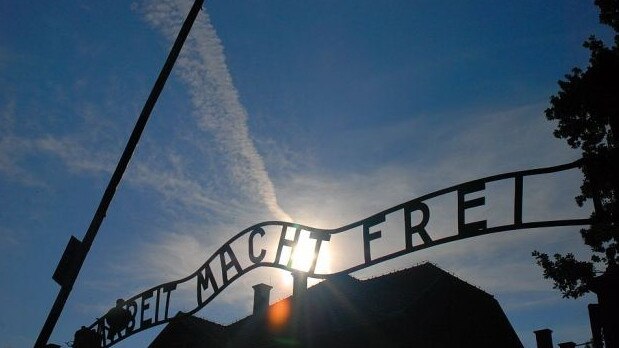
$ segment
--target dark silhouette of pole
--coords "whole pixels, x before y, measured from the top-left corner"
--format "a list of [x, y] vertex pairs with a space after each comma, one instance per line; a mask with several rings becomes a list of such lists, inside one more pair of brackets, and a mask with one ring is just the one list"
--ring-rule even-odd
[[104, 193], [83, 240], [80, 244], [79, 250], [71, 261], [70, 267], [67, 268], [66, 281], [61, 284], [61, 288], [44, 324], [35, 344], [35, 348], [45, 347], [58, 320], [89, 250], [104, 219], [108, 208], [144, 129], [151, 113], [162, 90], [193, 24], [205, 0], [195, 0], [191, 9], [181, 28], [179, 33], [142, 110], [120, 159]]

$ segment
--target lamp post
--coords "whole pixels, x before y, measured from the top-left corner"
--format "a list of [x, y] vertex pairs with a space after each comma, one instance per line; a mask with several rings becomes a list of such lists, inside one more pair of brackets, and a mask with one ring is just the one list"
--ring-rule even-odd
[[34, 346], [38, 348], [45, 347], [58, 320], [85, 259], [89, 251], [106, 214], [107, 210], [145, 127], [149, 117], [164, 86], [176, 60], [202, 5], [205, 0], [195, 0], [193, 5], [182, 26], [178, 35], [141, 112], [124, 150], [85, 235], [82, 241], [72, 237], [52, 278], [59, 284], [61, 288], [51, 309]]

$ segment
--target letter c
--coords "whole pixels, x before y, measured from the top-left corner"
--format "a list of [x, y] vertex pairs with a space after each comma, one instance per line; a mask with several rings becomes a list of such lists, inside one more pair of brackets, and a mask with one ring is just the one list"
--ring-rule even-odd
[[264, 258], [266, 254], [266, 250], [262, 249], [261, 250], [259, 255], [255, 257], [254, 250], [254, 238], [258, 233], [262, 238], [265, 234], [265, 231], [260, 227], [259, 227], [255, 229], [250, 233], [248, 244], [249, 242], [249, 257], [252, 263], [257, 263], [261, 262]]

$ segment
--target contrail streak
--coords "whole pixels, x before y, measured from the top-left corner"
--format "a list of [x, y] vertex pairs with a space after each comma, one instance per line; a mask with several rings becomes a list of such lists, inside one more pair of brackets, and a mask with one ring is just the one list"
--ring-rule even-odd
[[[270, 179], [261, 155], [258, 153], [250, 136], [247, 121], [247, 113], [240, 101], [237, 90], [234, 86], [226, 63], [222, 45], [205, 11], [202, 11], [196, 22], [179, 58], [177, 68], [182, 79], [188, 86], [199, 127], [213, 133], [221, 151], [226, 157], [232, 179], [248, 194], [263, 202], [276, 219], [291, 221], [291, 217], [279, 206], [273, 184]], [[165, 34], [168, 38], [172, 39], [190, 5], [189, 1], [170, 0], [146, 3], [145, 15], [148, 21]]]

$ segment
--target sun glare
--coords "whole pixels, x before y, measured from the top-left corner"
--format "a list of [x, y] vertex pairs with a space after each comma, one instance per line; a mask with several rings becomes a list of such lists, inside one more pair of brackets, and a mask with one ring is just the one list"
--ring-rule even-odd
[[[308, 239], [306, 240], [300, 240], [295, 250], [294, 255], [292, 255], [292, 262], [291, 264], [292, 268], [303, 271], [308, 271], [310, 268], [314, 259], [315, 241]], [[319, 274], [324, 273], [331, 273], [331, 259], [330, 246], [329, 242], [322, 242], [319, 252], [317, 256], [315, 272]], [[292, 288], [293, 283], [293, 279], [290, 273], [282, 273], [282, 281], [286, 287]], [[318, 283], [319, 279], [308, 278], [308, 286], [314, 285]]]

